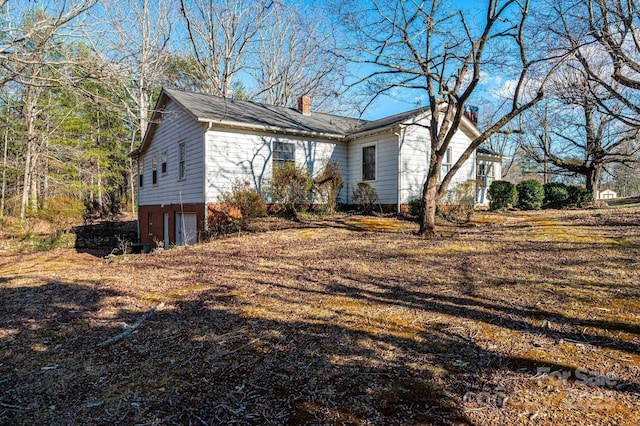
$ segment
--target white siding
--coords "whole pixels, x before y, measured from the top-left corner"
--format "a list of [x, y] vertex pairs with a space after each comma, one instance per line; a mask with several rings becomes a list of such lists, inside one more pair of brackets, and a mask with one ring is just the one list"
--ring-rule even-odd
[[372, 181], [367, 181], [377, 190], [380, 204], [396, 204], [398, 195], [397, 191], [398, 147], [398, 136], [390, 132], [382, 134], [354, 140], [349, 142], [348, 157], [349, 158], [348, 177], [345, 181], [345, 187], [348, 197], [349, 203], [353, 203], [352, 198], [352, 192], [358, 182], [362, 181], [362, 164], [363, 160], [362, 153], [363, 147], [374, 145], [376, 146], [376, 179]]
[[[176, 103], [169, 101], [149, 148], [139, 157], [139, 161], [144, 163], [144, 178], [143, 187], [139, 188], [138, 205], [178, 204], [185, 203], [203, 203], [203, 147], [204, 127], [179, 107]], [[186, 175], [184, 179], [178, 179], [178, 165], [179, 145], [182, 141], [186, 145]], [[155, 154], [157, 158], [158, 166], [158, 178], [156, 186], [152, 184], [152, 158]], [[163, 149], [167, 149], [167, 174], [161, 174], [161, 156]]]
[[425, 181], [430, 160], [430, 138], [428, 129], [416, 126], [408, 126], [403, 129], [401, 141], [401, 174], [400, 178], [401, 192], [401, 203], [406, 204], [412, 199], [420, 196], [422, 191], [422, 187]]
[[[346, 144], [342, 142], [282, 135], [264, 134], [253, 132], [215, 129], [207, 131], [206, 138], [207, 178], [207, 191], [206, 202], [211, 203], [218, 202], [221, 193], [228, 191], [236, 180], [248, 180], [256, 189], [260, 189], [267, 182], [271, 175], [273, 141], [295, 143], [295, 163], [300, 166], [305, 165], [315, 177], [319, 174], [329, 159], [338, 162], [344, 178], [347, 172], [347, 155]], [[342, 202], [346, 201], [344, 197], [345, 191], [344, 186], [340, 196]]]
[[[412, 199], [420, 196], [427, 175], [430, 153], [430, 137], [428, 128], [408, 125], [403, 129], [401, 143], [401, 175], [400, 179], [401, 191], [401, 203], [406, 204]], [[459, 130], [454, 137], [449, 145], [452, 150], [452, 166], [459, 158], [471, 142], [470, 138], [463, 132]], [[451, 182], [450, 187], [457, 183], [475, 179], [475, 154], [468, 159], [458, 171]]]

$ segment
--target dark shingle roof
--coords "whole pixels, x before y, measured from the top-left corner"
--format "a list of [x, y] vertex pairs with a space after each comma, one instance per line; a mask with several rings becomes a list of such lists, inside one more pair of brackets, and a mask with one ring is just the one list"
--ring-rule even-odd
[[383, 128], [397, 124], [402, 123], [414, 117], [422, 114], [429, 111], [428, 107], [424, 107], [401, 113], [373, 121], [365, 122], [360, 125], [355, 131], [359, 133]]
[[202, 121], [241, 124], [256, 126], [260, 126], [307, 133], [318, 133], [343, 136], [354, 131], [364, 121], [340, 116], [315, 112], [310, 115], [306, 115], [293, 108], [269, 105], [248, 101], [236, 100], [200, 94], [189, 93], [176, 90], [163, 89], [167, 94], [186, 109], [198, 119]]
[[498, 157], [502, 156], [499, 153], [489, 148], [488, 148], [481, 146], [477, 148], [477, 154], [482, 155], [493, 156]]
[[[151, 124], [148, 128], [141, 147], [129, 155], [136, 155], [145, 150], [153, 136], [157, 123], [157, 114], [162, 114], [161, 110], [168, 97], [179, 104], [196, 119], [202, 122], [218, 123], [224, 126], [253, 128], [259, 130], [290, 133], [308, 136], [320, 136], [332, 138], [343, 139], [373, 131], [387, 129], [430, 111], [427, 107], [420, 108], [372, 121], [316, 112], [306, 115], [294, 108], [268, 105], [250, 101], [235, 100], [209, 95], [192, 93], [164, 88], [157, 104]], [[500, 155], [487, 149], [485, 155]]]

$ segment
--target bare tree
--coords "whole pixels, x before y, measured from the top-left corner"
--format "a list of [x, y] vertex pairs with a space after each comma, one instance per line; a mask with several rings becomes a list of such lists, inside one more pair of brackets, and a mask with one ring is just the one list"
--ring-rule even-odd
[[[476, 148], [494, 134], [501, 131], [510, 121], [542, 99], [542, 84], [536, 81], [535, 65], [542, 62], [536, 57], [531, 58], [526, 31], [529, 12], [529, 1], [520, 2], [513, 0], [491, 0], [487, 2], [479, 25], [475, 27], [463, 11], [455, 11], [445, 1], [436, 0], [429, 2], [388, 2], [370, 1], [364, 9], [349, 2], [346, 15], [350, 28], [354, 29], [355, 48], [362, 54], [360, 61], [371, 65], [375, 70], [363, 80], [376, 89], [375, 96], [397, 88], [420, 90], [428, 96], [430, 116], [430, 150], [427, 176], [422, 189], [422, 197], [425, 207], [420, 222], [420, 234], [426, 236], [435, 233], [435, 216], [437, 203], [444, 196], [450, 181], [466, 160], [470, 158]], [[441, 166], [448, 147], [461, 125], [465, 105], [477, 91], [483, 71], [497, 68], [500, 63], [512, 70], [512, 92], [500, 116], [474, 138], [461, 156], [444, 176], [440, 176]]]
[[189, 44], [197, 61], [199, 69], [195, 71], [205, 77], [208, 83], [208, 90], [209, 94], [225, 97], [230, 96], [232, 83], [237, 76], [247, 65], [252, 43], [254, 43], [268, 13], [274, 2], [273, 0], [261, 0], [253, 2], [247, 2], [240, 0], [197, 0], [189, 1], [181, 0], [181, 12], [186, 24], [186, 30], [189, 40]]
[[[640, 133], [640, 129], [619, 118], [626, 106], [607, 90], [590, 78], [590, 71], [582, 67], [580, 61], [565, 62], [562, 72], [557, 73], [547, 91], [548, 98], [544, 107], [534, 108], [528, 116], [533, 143], [526, 144], [528, 153], [539, 163], [550, 162], [560, 173], [582, 175], [585, 179], [585, 187], [593, 194], [595, 200], [599, 182], [603, 171], [609, 166], [620, 164], [629, 166], [636, 163], [640, 149], [637, 139]], [[610, 86], [623, 95], [630, 89], [622, 87], [612, 81]]]
[[[168, 3], [156, 0], [104, 0], [96, 16], [97, 27], [87, 32], [87, 39], [91, 40], [95, 53], [101, 56], [107, 67], [100, 71], [104, 75], [103, 86], [109, 88], [109, 93], [120, 99], [120, 103], [114, 106], [108, 97], [100, 97], [100, 101], [107, 104], [111, 103], [110, 107], [125, 110], [125, 118], [131, 125], [130, 151], [145, 134], [150, 116], [152, 91], [157, 89], [163, 79], [169, 56], [169, 44], [173, 22], [177, 19]], [[134, 215], [135, 185], [135, 169], [133, 160], [129, 160], [129, 186], [132, 205], [132, 215]]]
[[[169, 55], [169, 43], [173, 22], [176, 18], [172, 13], [171, 7], [167, 3], [156, 0], [103, 0], [102, 9], [106, 19], [101, 23], [106, 29], [93, 33], [95, 50], [101, 54], [110, 66], [109, 72], [115, 92], [124, 91], [126, 95], [122, 104], [128, 111], [128, 115], [138, 123], [138, 130], [141, 137], [145, 133], [150, 114], [151, 92], [162, 78]], [[97, 35], [102, 41], [94, 40]]]
[[[25, 84], [51, 85], [52, 80], [57, 83], [66, 81], [66, 75], [49, 73], [43, 81], [34, 81], [30, 72], [32, 64], [36, 63], [47, 66], [53, 71], [61, 64], [67, 63], [70, 59], [63, 56], [43, 55], [44, 52], [51, 51], [56, 37], [60, 36], [62, 30], [67, 30], [66, 37], [71, 37], [70, 24], [78, 25], [77, 21], [79, 17], [95, 6], [98, 0], [79, 0], [66, 2], [47, 2], [44, 6], [17, 1], [12, 2], [4, 1], [0, 6], [4, 28], [0, 37], [0, 68], [2, 72], [0, 76], [0, 86], [12, 80]], [[24, 12], [31, 10], [31, 15], [26, 19]], [[14, 11], [12, 5], [16, 6]]]
[[[548, 27], [548, 31], [555, 34], [555, 39], [560, 47], [571, 53], [582, 65], [590, 80], [608, 91], [626, 110], [617, 112], [619, 119], [636, 125], [640, 125], [640, 104], [636, 95], [625, 89], [640, 90], [640, 11], [636, 0], [594, 0], [568, 2], [554, 2], [549, 4], [550, 20], [553, 24]], [[606, 102], [601, 105], [606, 109]]]
[[255, 80], [258, 88], [257, 97], [267, 103], [275, 105], [293, 105], [299, 95], [309, 95], [317, 105], [322, 105], [327, 109], [335, 98], [344, 72], [345, 62], [334, 54], [336, 47], [332, 33], [328, 27], [328, 21], [317, 14], [317, 9], [311, 11], [302, 4], [288, 4], [278, 3], [273, 5], [264, 23], [258, 30], [257, 37], [252, 49], [256, 56], [249, 68], [249, 72]]

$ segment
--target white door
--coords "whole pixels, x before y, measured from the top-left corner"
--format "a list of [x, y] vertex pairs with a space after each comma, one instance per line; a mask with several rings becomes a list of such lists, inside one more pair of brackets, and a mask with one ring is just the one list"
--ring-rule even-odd
[[169, 249], [169, 213], [164, 213], [163, 222], [163, 230], [164, 248], [165, 250]]
[[180, 246], [181, 245], [189, 245], [194, 244], [197, 240], [197, 221], [195, 213], [176, 213], [176, 244]]

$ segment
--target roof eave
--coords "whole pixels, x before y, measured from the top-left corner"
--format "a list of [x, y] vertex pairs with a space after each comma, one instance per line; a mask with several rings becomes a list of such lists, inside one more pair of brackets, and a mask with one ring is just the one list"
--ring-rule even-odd
[[476, 151], [476, 156], [480, 158], [496, 159], [500, 159], [504, 158], [500, 155], [497, 155], [480, 153]]
[[233, 129], [259, 131], [271, 133], [283, 134], [307, 137], [328, 139], [333, 140], [345, 140], [346, 135], [339, 133], [332, 133], [308, 131], [290, 128], [285, 128], [277, 126], [269, 126], [257, 125], [246, 123], [242, 123], [223, 120], [213, 120], [201, 117], [196, 119], [200, 122], [214, 126]]

